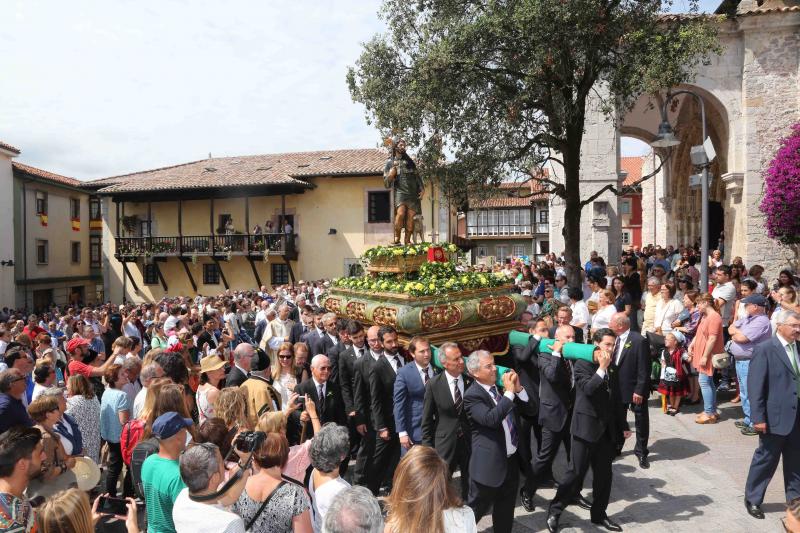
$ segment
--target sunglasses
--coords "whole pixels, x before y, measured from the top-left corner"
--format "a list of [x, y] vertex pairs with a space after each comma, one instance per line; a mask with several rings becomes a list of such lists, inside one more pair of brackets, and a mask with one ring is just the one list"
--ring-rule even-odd
[[290, 355], [279, 355], [279, 359], [285, 360], [289, 360], [293, 357]]
[[320, 366], [316, 368], [321, 371], [328, 371], [332, 368], [329, 366]]

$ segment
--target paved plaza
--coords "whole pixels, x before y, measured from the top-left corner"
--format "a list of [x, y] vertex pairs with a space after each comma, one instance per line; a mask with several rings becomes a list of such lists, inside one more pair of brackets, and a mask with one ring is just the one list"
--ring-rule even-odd
[[[623, 527], [624, 532], [725, 532], [782, 532], [781, 518], [786, 508], [780, 466], [769, 488], [762, 508], [766, 515], [766, 520], [755, 520], [748, 515], [743, 504], [744, 483], [752, 454], [759, 438], [742, 436], [732, 423], [741, 417], [741, 407], [729, 402], [731, 394], [723, 394], [720, 405], [721, 423], [714, 425], [699, 425], [694, 423], [694, 415], [702, 410], [700, 405], [687, 406], [682, 413], [672, 417], [661, 413], [659, 396], [651, 396], [650, 470], [641, 470], [633, 452], [634, 436], [627, 440], [622, 456], [615, 461], [613, 468], [614, 476], [609, 516]], [[546, 531], [547, 506], [556, 491], [552, 488], [545, 488], [538, 491], [534, 501], [536, 507], [533, 513], [527, 513], [517, 500], [514, 533]], [[589, 511], [571, 505], [560, 518], [561, 532], [606, 531], [592, 525], [589, 520]], [[554, 470], [557, 479], [564, 470], [565, 459], [562, 448]], [[479, 531], [492, 532], [490, 516], [479, 523]], [[582, 493], [591, 499], [591, 470]]]

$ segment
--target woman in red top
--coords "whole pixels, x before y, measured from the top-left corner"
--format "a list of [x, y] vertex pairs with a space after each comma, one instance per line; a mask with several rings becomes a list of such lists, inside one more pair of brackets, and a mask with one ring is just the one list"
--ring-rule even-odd
[[716, 396], [716, 388], [713, 381], [714, 369], [712, 365], [712, 355], [721, 353], [724, 348], [722, 322], [721, 316], [716, 310], [713, 298], [710, 294], [701, 294], [696, 301], [696, 309], [701, 312], [701, 317], [696, 334], [689, 347], [689, 351], [692, 357], [692, 366], [698, 371], [699, 381], [705, 411], [696, 417], [695, 422], [701, 424], [712, 424], [718, 422], [719, 417], [717, 413]]
[[667, 396], [668, 404], [666, 413], [673, 416], [678, 413], [682, 397], [686, 396], [689, 391], [688, 381], [689, 371], [688, 362], [690, 358], [683, 347], [684, 335], [677, 331], [670, 331], [665, 336], [665, 346], [661, 354], [662, 370], [658, 390], [661, 394]]

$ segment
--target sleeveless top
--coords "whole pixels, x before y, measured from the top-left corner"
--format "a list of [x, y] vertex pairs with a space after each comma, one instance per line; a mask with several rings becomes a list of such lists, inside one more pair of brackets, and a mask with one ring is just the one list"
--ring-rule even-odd
[[207, 398], [207, 391], [198, 389], [196, 393], [196, 402], [199, 415], [199, 422], [200, 424], [204, 423], [207, 419], [214, 417], [214, 408], [209, 402]]

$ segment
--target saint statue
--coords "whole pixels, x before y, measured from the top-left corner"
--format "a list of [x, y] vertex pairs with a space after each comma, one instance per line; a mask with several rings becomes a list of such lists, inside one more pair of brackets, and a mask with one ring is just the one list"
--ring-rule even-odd
[[406, 151], [406, 141], [398, 136], [392, 139], [389, 157], [385, 165], [384, 174], [384, 183], [386, 188], [394, 189], [395, 216], [394, 221], [394, 244], [400, 244], [401, 231], [405, 230], [404, 239], [404, 244], [409, 245], [414, 229], [414, 219], [415, 215], [421, 214], [421, 200], [424, 190], [424, 184], [417, 171], [416, 165]]

